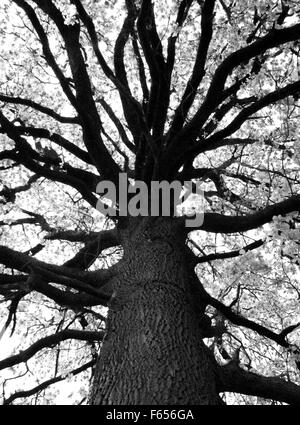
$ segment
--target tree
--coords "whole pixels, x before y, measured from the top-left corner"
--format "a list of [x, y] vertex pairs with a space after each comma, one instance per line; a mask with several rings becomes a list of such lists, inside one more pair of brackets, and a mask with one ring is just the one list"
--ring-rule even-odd
[[[0, 369], [25, 365], [27, 376], [32, 371], [28, 361], [37, 353], [45, 381], [32, 388], [4, 395], [6, 405], [40, 393], [52, 384], [92, 368], [91, 404], [217, 404], [232, 401], [232, 393], [257, 397], [234, 396], [237, 403], [300, 403], [300, 388], [296, 365], [288, 360], [290, 355], [298, 357], [297, 334], [299, 323], [299, 148], [299, 94], [300, 9], [297, 1], [170, 0], [166, 2], [143, 0], [106, 1], [104, 7], [93, 0], [3, 0], [1, 4], [1, 77], [0, 108], [2, 209], [0, 259], [0, 295], [8, 313], [3, 330], [29, 337], [21, 352], [0, 361]], [[125, 190], [132, 181], [143, 182], [149, 190], [152, 182], [190, 182], [203, 185], [204, 221], [198, 228], [185, 225], [193, 210], [176, 215], [173, 204], [169, 215], [121, 214], [119, 197], [114, 206], [117, 215], [104, 217], [97, 209], [109, 209], [105, 195], [96, 190], [100, 182], [112, 182], [118, 191], [121, 173], [126, 175]]]

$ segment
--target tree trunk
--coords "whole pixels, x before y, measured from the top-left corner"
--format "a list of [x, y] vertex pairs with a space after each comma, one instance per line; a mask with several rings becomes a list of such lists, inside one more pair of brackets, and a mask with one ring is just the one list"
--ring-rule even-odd
[[113, 283], [114, 293], [109, 307], [107, 331], [96, 367], [90, 402], [97, 405], [126, 404], [136, 405], [145, 404], [157, 405], [190, 404], [206, 405], [211, 404], [220, 404], [220, 399], [216, 390], [216, 380], [214, 370], [214, 362], [202, 340], [201, 335], [205, 305], [201, 300], [201, 292], [197, 289], [200, 285], [196, 278], [185, 242], [184, 231], [175, 224], [175, 220], [163, 218], [131, 219], [131, 224], [121, 231], [124, 249], [123, 272]]

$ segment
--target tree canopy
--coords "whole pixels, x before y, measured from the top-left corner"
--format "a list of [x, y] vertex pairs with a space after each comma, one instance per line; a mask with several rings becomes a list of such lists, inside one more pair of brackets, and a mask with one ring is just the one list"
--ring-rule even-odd
[[[206, 316], [211, 325], [204, 341], [220, 367], [220, 392], [227, 403], [255, 404], [300, 403], [299, 359], [300, 353], [299, 327], [300, 167], [300, 6], [298, 0], [153, 0], [106, 0], [103, 4], [93, 0], [2, 0], [0, 6], [0, 290], [2, 327], [0, 349], [6, 344], [0, 364], [3, 404], [59, 403], [57, 382], [77, 382], [76, 391], [70, 399], [75, 403], [87, 403], [89, 385], [106, 330], [106, 310], [112, 306], [114, 292], [108, 282], [121, 271], [123, 248], [118, 229], [123, 223], [121, 217], [104, 217], [96, 208], [97, 202], [105, 202], [96, 191], [98, 182], [108, 180], [118, 185], [119, 173], [127, 173], [129, 181], [190, 181], [202, 184], [205, 208], [203, 225], [185, 229], [186, 245], [191, 253], [203, 296], [207, 304]], [[186, 215], [174, 217], [177, 223], [184, 223]]]

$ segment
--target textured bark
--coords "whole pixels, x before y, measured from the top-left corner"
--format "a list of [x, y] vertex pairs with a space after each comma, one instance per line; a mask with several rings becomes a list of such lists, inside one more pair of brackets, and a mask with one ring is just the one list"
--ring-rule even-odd
[[201, 302], [201, 293], [197, 290], [193, 266], [184, 243], [184, 232], [169, 219], [158, 218], [132, 221], [131, 225], [121, 232], [124, 245], [123, 274], [113, 282], [114, 294], [110, 303], [107, 331], [96, 367], [94, 381], [90, 399], [90, 404], [153, 404], [203, 404], [221, 404], [216, 390], [215, 365], [201, 338], [202, 320], [205, 304]]

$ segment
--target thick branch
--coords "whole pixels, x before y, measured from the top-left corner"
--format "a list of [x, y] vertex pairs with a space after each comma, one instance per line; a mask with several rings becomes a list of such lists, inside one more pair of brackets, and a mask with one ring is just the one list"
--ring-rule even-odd
[[34, 271], [34, 275], [36, 274], [44, 279], [61, 284], [96, 297], [103, 297], [103, 293], [100, 288], [106, 284], [114, 274], [117, 271], [115, 267], [108, 269], [99, 270], [91, 272], [81, 271], [64, 266], [58, 266], [40, 261], [23, 253], [15, 251], [9, 248], [0, 245], [0, 263], [4, 264], [6, 267], [15, 269], [30, 274]]
[[13, 0], [19, 7], [23, 9], [29, 19], [39, 38], [43, 49], [43, 52], [47, 62], [52, 69], [60, 83], [61, 86], [68, 99], [75, 109], [77, 109], [77, 103], [75, 98], [70, 88], [68, 81], [59, 67], [52, 53], [49, 45], [49, 41], [45, 32], [33, 8], [27, 3], [23, 0]]
[[[74, 269], [80, 270], [88, 268], [95, 260], [104, 249], [120, 244], [116, 229], [112, 229], [97, 233], [93, 232], [86, 234], [85, 232], [63, 231], [51, 231], [48, 236], [49, 239], [62, 239], [69, 240], [73, 242], [86, 242], [86, 244], [75, 256], [63, 264], [63, 271], [67, 268], [69, 276], [83, 277], [81, 273]], [[84, 306], [100, 305], [106, 305], [111, 296], [111, 290], [110, 286], [105, 284], [107, 280], [103, 281], [104, 285], [96, 291], [92, 288], [87, 286], [88, 279], [80, 283], [81, 292], [77, 293], [62, 290], [47, 283], [47, 278], [43, 278], [36, 273], [43, 267], [43, 263], [34, 261], [37, 267], [36, 272], [30, 275], [30, 289], [39, 292], [55, 301], [59, 305], [77, 308]], [[29, 276], [25, 275], [0, 275], [0, 286], [4, 288], [7, 294], [16, 289], [28, 288], [27, 282]], [[1, 254], [11, 258], [10, 266], [23, 270], [27, 267], [29, 268], [28, 273], [30, 273], [30, 269], [31, 257], [22, 253], [17, 253], [5, 247]], [[46, 266], [45, 273], [48, 278], [52, 277], [54, 281], [60, 280], [61, 282], [70, 287], [74, 287], [74, 281], [72, 280], [62, 282], [63, 274], [59, 265], [53, 268], [50, 264], [50, 270], [54, 270], [58, 274], [50, 276]], [[101, 284], [97, 277], [98, 272], [95, 272], [92, 279], [97, 284]], [[8, 260], [4, 260], [6, 265]]]
[[105, 332], [83, 331], [67, 329], [58, 333], [43, 338], [34, 343], [30, 347], [16, 355], [10, 357], [0, 361], [0, 370], [5, 369], [3, 368], [11, 367], [17, 364], [28, 361], [32, 357], [39, 351], [44, 348], [52, 347], [62, 341], [69, 339], [73, 339], [92, 342], [93, 341], [102, 341]]
[[16, 129], [20, 134], [25, 135], [29, 135], [35, 138], [40, 138], [47, 139], [53, 142], [59, 146], [62, 147], [83, 161], [89, 164], [93, 164], [90, 155], [88, 153], [72, 143], [64, 137], [59, 134], [51, 132], [48, 130], [43, 128], [22, 126], [18, 126]]
[[163, 55], [163, 51], [161, 42], [157, 32], [154, 13], [153, 9], [153, 5], [150, 0], [143, 0], [141, 5], [140, 14], [137, 23], [137, 27], [140, 41], [149, 69], [151, 77], [151, 86], [150, 97], [147, 112], [147, 123], [149, 128], [153, 128], [153, 137], [158, 140], [162, 135], [166, 118], [167, 111], [169, 103], [170, 87], [170, 76], [168, 72], [166, 63]]
[[128, 103], [128, 107], [134, 111], [137, 118], [140, 123], [144, 122], [143, 121], [143, 114], [142, 109], [139, 103], [131, 95], [126, 86], [124, 86], [120, 80], [116, 77], [112, 70], [108, 65], [101, 52], [99, 48], [98, 38], [95, 26], [93, 21], [88, 14], [82, 4], [81, 0], [70, 0], [76, 6], [78, 14], [81, 20], [85, 26], [88, 32], [96, 58], [104, 73], [107, 78], [112, 81], [115, 86], [118, 90], [120, 94], [121, 98], [126, 97]]
[[2, 101], [6, 103], [10, 103], [22, 105], [27, 106], [45, 114], [53, 118], [59, 122], [69, 124], [79, 124], [79, 121], [77, 117], [68, 117], [62, 116], [51, 109], [29, 99], [25, 99], [20, 97], [9, 96], [1, 94], [0, 95], [0, 101]]
[[31, 188], [32, 184], [36, 182], [39, 178], [40, 177], [36, 175], [32, 175], [28, 180], [26, 184], [12, 188], [5, 186], [4, 187], [0, 192], [0, 196], [4, 197], [7, 202], [14, 202], [15, 200], [16, 194], [22, 192], [29, 190]]
[[105, 111], [116, 127], [122, 140], [125, 145], [130, 151], [135, 152], [136, 150], [135, 145], [130, 141], [122, 124], [110, 106], [105, 100], [104, 98], [100, 98], [96, 100], [101, 104], [101, 105]]
[[292, 382], [288, 382], [276, 377], [269, 377], [261, 376], [255, 373], [241, 369], [235, 362], [230, 362], [230, 363], [218, 369], [219, 384], [218, 389], [221, 392], [232, 392], [261, 397], [294, 405], [300, 405], [300, 387]]
[[246, 63], [252, 58], [259, 55], [267, 50], [300, 38], [300, 24], [296, 24], [296, 25], [286, 28], [278, 30], [273, 29], [270, 33], [251, 44], [236, 51], [227, 57], [219, 66], [216, 71], [213, 78], [205, 99], [202, 105], [189, 124], [185, 128], [180, 136], [182, 138], [187, 139], [192, 139], [197, 136], [204, 123], [211, 113], [218, 105], [222, 97], [225, 83], [229, 74], [239, 65], [243, 63]]
[[[167, 67], [169, 76], [170, 78], [172, 74], [175, 61], [176, 47], [176, 43], [178, 36], [178, 32], [175, 32], [169, 37], [168, 42], [168, 46], [167, 50], [168, 54], [167, 59]], [[189, 10], [193, 2], [193, 0], [182, 0], [178, 8], [178, 11], [176, 19], [177, 29], [179, 30], [183, 25], [188, 15]]]
[[247, 245], [240, 249], [228, 252], [220, 253], [214, 253], [203, 256], [198, 258], [197, 261], [198, 264], [207, 262], [215, 260], [232, 258], [237, 257], [241, 255], [241, 249], [245, 252], [248, 252], [259, 247], [263, 245], [264, 241], [261, 239]]
[[[29, 397], [42, 391], [54, 384], [64, 380], [65, 379], [64, 375], [59, 375], [59, 376], [47, 380], [33, 388], [29, 390], [18, 391], [16, 392], [6, 399], [4, 401], [3, 405], [9, 405], [15, 400], [19, 398], [22, 398]], [[71, 376], [75, 376], [84, 371], [95, 365], [96, 361], [97, 360], [92, 360], [77, 368], [70, 372]]]
[[188, 82], [180, 104], [176, 111], [170, 131], [170, 136], [171, 136], [181, 129], [183, 125], [188, 112], [195, 98], [199, 86], [205, 74], [205, 68], [208, 50], [213, 32], [213, 21], [215, 0], [206, 0], [203, 5], [201, 19], [201, 32], [196, 59], [191, 77]]
[[79, 39], [80, 37], [80, 24], [75, 24], [71, 26], [65, 25], [63, 16], [53, 3], [49, 0], [38, 1], [34, 0], [38, 7], [42, 9], [44, 13], [54, 21], [63, 38], [67, 52], [76, 92], [76, 109], [78, 112], [83, 132], [83, 139], [95, 166], [103, 177], [111, 180], [117, 183], [120, 170], [118, 166], [110, 155], [101, 137], [101, 130], [102, 126], [98, 112], [93, 97], [93, 92], [90, 79], [88, 74]]
[[218, 300], [214, 298], [207, 294], [207, 302], [225, 316], [232, 323], [236, 325], [245, 327], [252, 330], [256, 332], [260, 335], [272, 340], [283, 347], [288, 348], [289, 346], [288, 342], [286, 341], [283, 333], [278, 334], [259, 324], [240, 315], [236, 313], [229, 307], [225, 305]]
[[101, 290], [101, 295], [94, 296], [83, 292], [76, 293], [69, 291], [65, 291], [53, 286], [37, 276], [35, 276], [31, 284], [32, 289], [53, 300], [57, 304], [63, 307], [67, 307], [73, 309], [76, 311], [86, 306], [92, 306], [101, 305], [106, 306], [112, 294], [111, 292], [107, 291], [107, 293]]
[[139, 121], [139, 117], [136, 112], [131, 106], [131, 100], [132, 95], [128, 81], [127, 74], [124, 61], [124, 53], [126, 44], [128, 40], [129, 36], [132, 32], [134, 28], [134, 24], [136, 17], [136, 12], [135, 7], [133, 2], [129, 0], [126, 1], [127, 10], [127, 14], [120, 32], [116, 40], [114, 52], [114, 61], [115, 73], [117, 78], [121, 83], [128, 93], [124, 94], [120, 91], [121, 102], [122, 100], [123, 109], [126, 120], [133, 135], [135, 140], [137, 140], [139, 136], [141, 130]]
[[197, 153], [203, 152], [206, 150], [206, 146], [210, 150], [211, 150], [224, 145], [229, 142], [225, 140], [223, 144], [223, 139], [230, 136], [237, 131], [246, 120], [252, 115], [265, 107], [275, 103], [291, 95], [299, 93], [300, 89], [300, 80], [284, 87], [269, 93], [249, 106], [243, 109], [234, 119], [228, 126], [212, 135], [211, 137], [207, 139], [202, 143], [200, 143], [199, 150], [197, 150]]
[[[283, 201], [267, 207], [262, 210], [250, 215], [240, 216], [230, 216], [214, 213], [208, 213], [204, 214], [204, 221], [202, 226], [193, 228], [186, 228], [186, 233], [195, 230], [201, 230], [216, 233], [232, 233], [243, 232], [257, 228], [271, 221], [274, 216], [289, 214], [290, 212], [300, 211], [300, 195], [295, 195]], [[178, 219], [184, 221], [186, 217], [181, 217]]]
[[59, 239], [60, 240], [66, 240], [72, 242], [84, 242], [84, 243], [93, 241], [98, 246], [101, 251], [108, 248], [118, 245], [119, 243], [118, 233], [116, 229], [111, 229], [109, 230], [104, 230], [100, 232], [92, 232], [94, 231], [88, 232], [83, 231], [63, 230], [55, 230], [50, 232], [46, 237], [46, 239], [51, 240]]
[[23, 137], [21, 137], [17, 127], [11, 124], [0, 110], [0, 117], [1, 129], [17, 144], [17, 150], [5, 151], [5, 157], [3, 154], [2, 156], [13, 160], [22, 164], [31, 171], [39, 176], [43, 176], [51, 180], [60, 182], [71, 186], [77, 190], [89, 204], [96, 208], [97, 199], [83, 182], [79, 179], [62, 172], [57, 169], [51, 169], [45, 166], [44, 167], [34, 160], [47, 162], [51, 165], [58, 165], [59, 159], [55, 160], [47, 157], [43, 157], [36, 152], [31, 147]]

